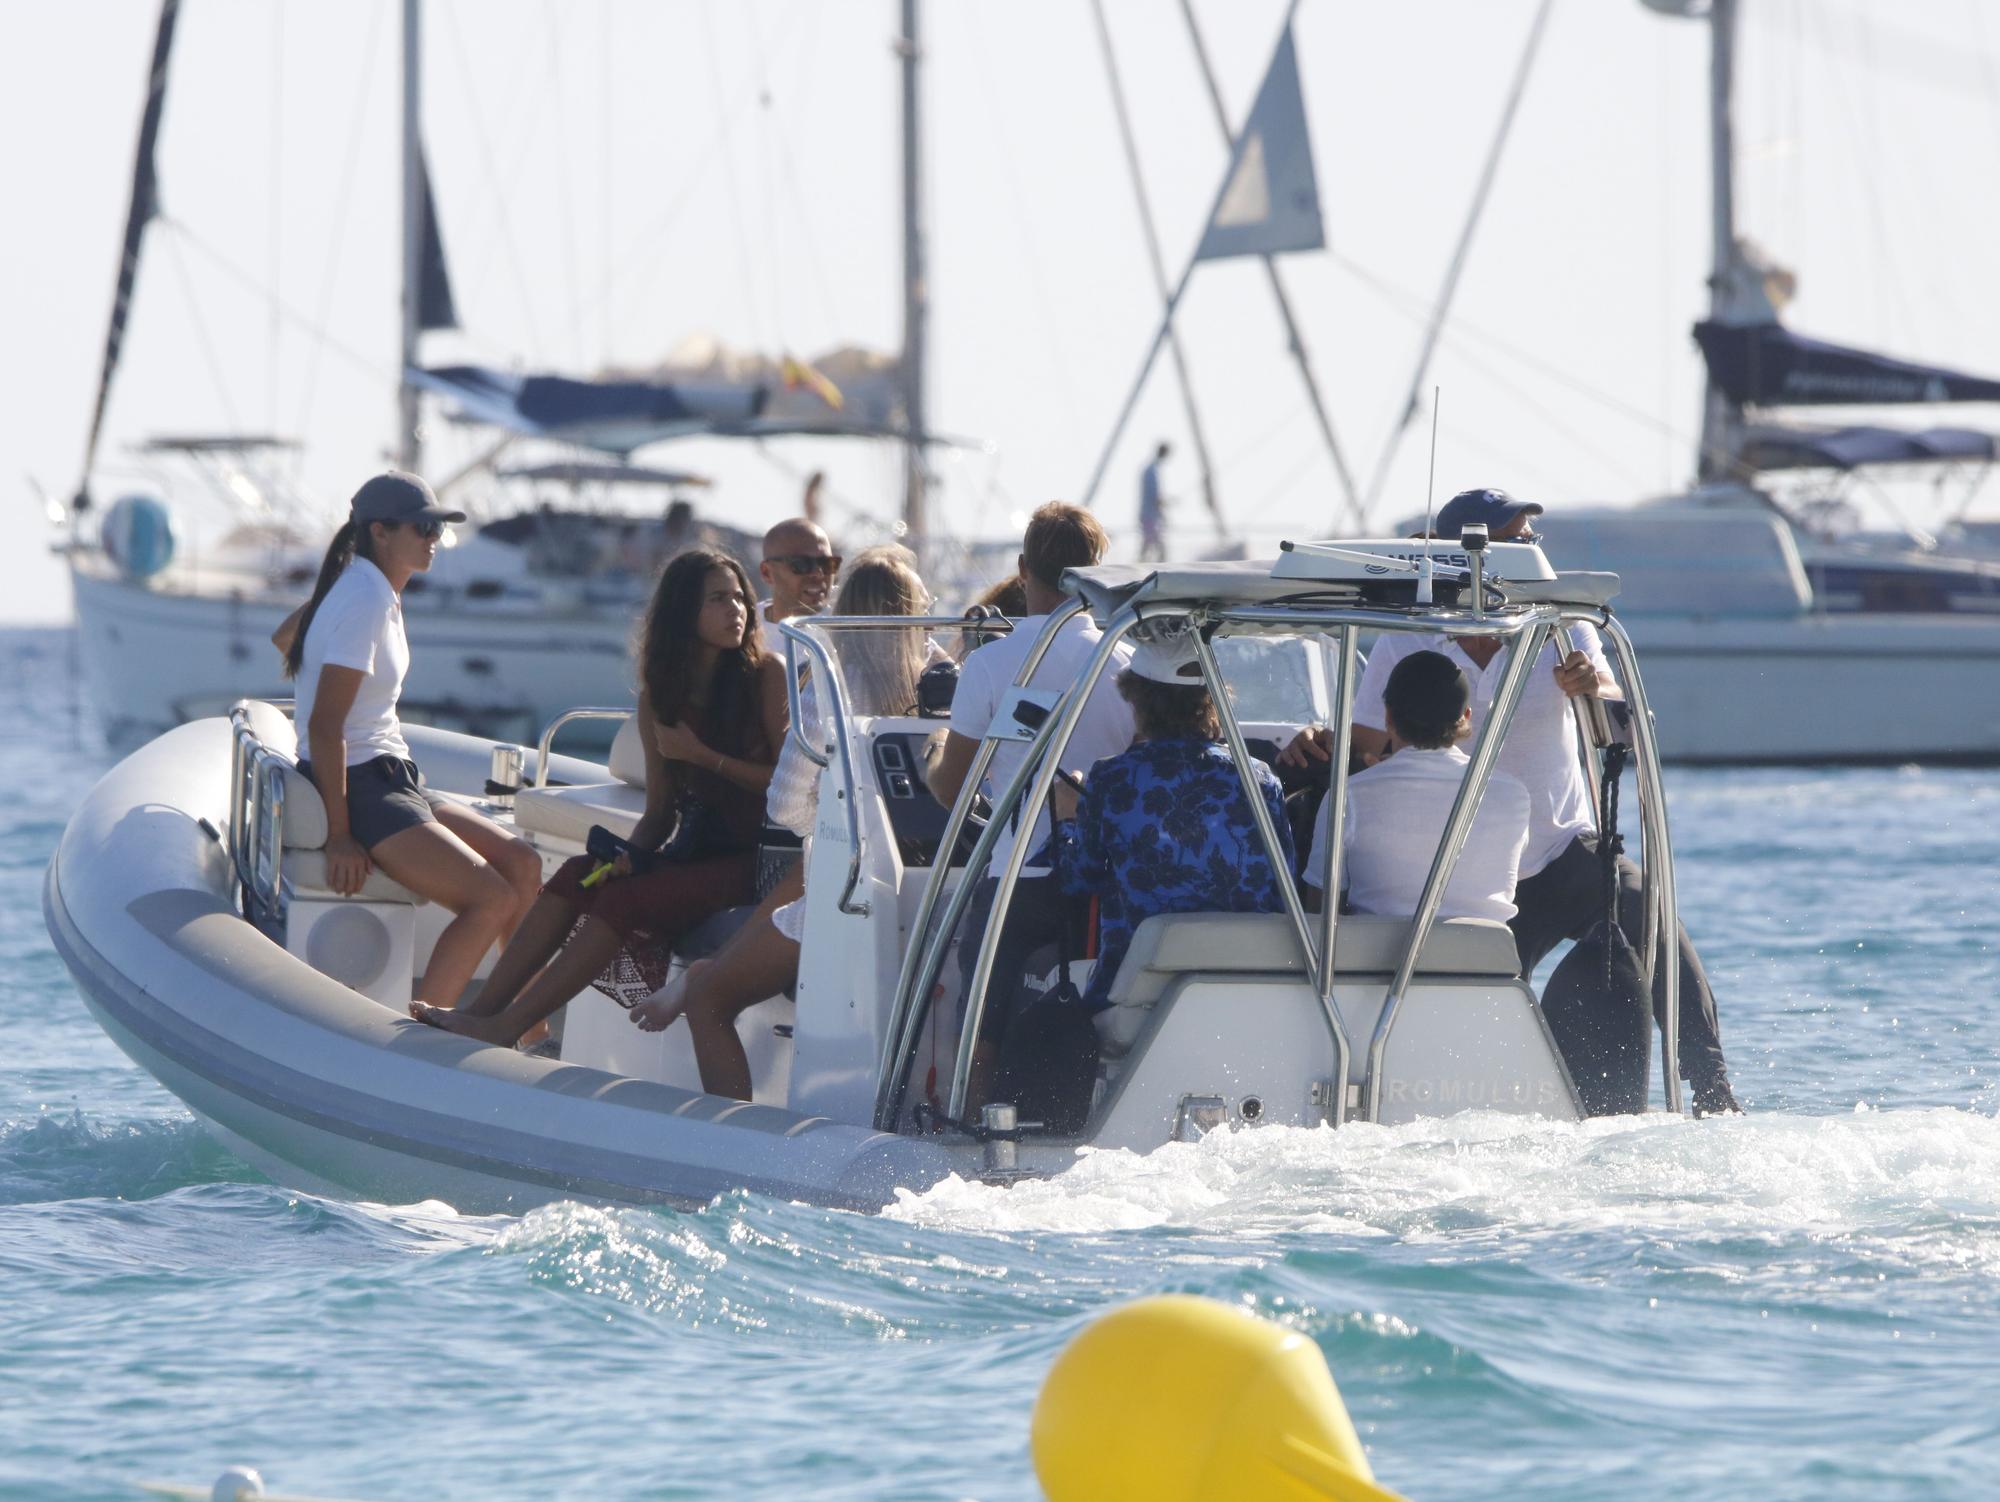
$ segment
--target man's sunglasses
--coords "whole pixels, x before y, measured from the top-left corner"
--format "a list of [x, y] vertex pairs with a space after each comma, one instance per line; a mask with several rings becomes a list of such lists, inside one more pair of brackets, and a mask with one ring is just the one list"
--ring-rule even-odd
[[795, 554], [766, 557], [765, 562], [783, 564], [796, 576], [803, 577], [815, 572], [823, 572], [830, 577], [837, 575], [843, 560], [839, 555], [815, 555]]

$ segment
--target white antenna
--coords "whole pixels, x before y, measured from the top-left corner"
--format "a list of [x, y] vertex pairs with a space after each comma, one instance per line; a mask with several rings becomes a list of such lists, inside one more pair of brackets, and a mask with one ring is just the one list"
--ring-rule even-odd
[[1434, 386], [1432, 427], [1430, 447], [1429, 476], [1427, 483], [1427, 505], [1424, 532], [1424, 550], [1416, 593], [1416, 604], [1427, 605], [1433, 603], [1433, 566], [1431, 552], [1431, 537], [1433, 529], [1435, 482], [1435, 466], [1439, 411], [1441, 404], [1441, 386]]

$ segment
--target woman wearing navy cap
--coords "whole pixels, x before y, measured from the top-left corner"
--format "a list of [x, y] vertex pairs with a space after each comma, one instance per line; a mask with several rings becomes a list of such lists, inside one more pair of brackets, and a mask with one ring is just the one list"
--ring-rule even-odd
[[465, 514], [442, 507], [425, 481], [394, 471], [374, 476], [361, 487], [325, 555], [312, 597], [275, 637], [285, 655], [285, 674], [296, 681], [295, 719], [304, 753], [298, 766], [322, 795], [327, 821], [325, 852], [328, 885], [341, 896], [357, 893], [373, 868], [456, 915], [437, 939], [420, 987], [426, 999], [449, 1007], [458, 997], [489, 947], [508, 936], [538, 889], [541, 863], [530, 846], [493, 823], [428, 791], [402, 737], [396, 707], [410, 660], [400, 601], [409, 578], [430, 568], [446, 522], [464, 522]]

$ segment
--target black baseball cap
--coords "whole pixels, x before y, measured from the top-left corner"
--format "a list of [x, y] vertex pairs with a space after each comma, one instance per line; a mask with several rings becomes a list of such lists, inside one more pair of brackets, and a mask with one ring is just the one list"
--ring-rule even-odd
[[1522, 515], [1540, 515], [1545, 509], [1539, 503], [1519, 501], [1504, 490], [1489, 487], [1460, 491], [1437, 512], [1433, 529], [1440, 538], [1457, 540], [1467, 524], [1484, 524], [1494, 533]]
[[355, 493], [351, 502], [351, 519], [358, 522], [416, 522], [461, 523], [467, 520], [466, 512], [448, 509], [440, 504], [430, 486], [420, 476], [398, 471], [386, 471], [367, 480]]

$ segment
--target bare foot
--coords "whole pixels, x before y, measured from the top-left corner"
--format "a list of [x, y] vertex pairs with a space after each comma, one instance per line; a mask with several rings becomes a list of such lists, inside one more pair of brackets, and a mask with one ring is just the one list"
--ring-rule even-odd
[[681, 975], [651, 998], [632, 1009], [631, 1018], [634, 1024], [643, 1030], [653, 1032], [664, 1030], [682, 1015], [688, 1005], [691, 981], [711, 963], [705, 958], [689, 966]]
[[495, 1045], [512, 1045], [516, 1040], [498, 1018], [472, 1015], [418, 1001], [410, 1004], [410, 1015], [416, 1020], [434, 1028]]

